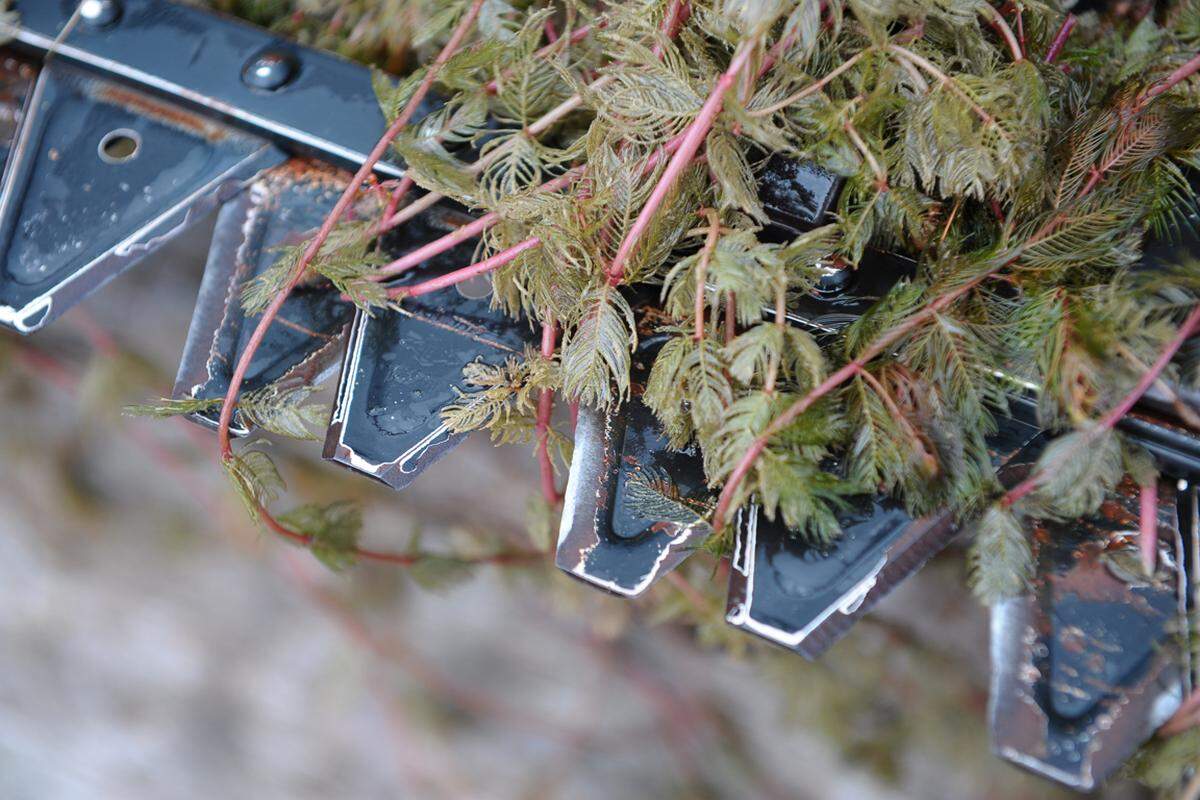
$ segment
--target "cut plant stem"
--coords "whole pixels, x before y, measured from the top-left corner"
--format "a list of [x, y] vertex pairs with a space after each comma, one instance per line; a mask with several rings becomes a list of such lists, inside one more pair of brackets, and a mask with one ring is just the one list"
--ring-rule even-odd
[[1154, 481], [1140, 488], [1139, 495], [1139, 548], [1142, 562], [1147, 574], [1153, 574], [1157, 566], [1157, 485]]
[[488, 273], [514, 260], [520, 253], [540, 245], [541, 241], [539, 237], [533, 236], [494, 255], [479, 262], [432, 279], [407, 286], [394, 287], [388, 290], [388, 298], [395, 299], [423, 295], [452, 286], [474, 277]]
[[1174, 71], [1165, 79], [1149, 89], [1139, 104], [1139, 108], [1154, 98], [1164, 93], [1180, 83], [1184, 80], [1200, 71], [1200, 53], [1198, 53]]
[[619, 248], [607, 271], [609, 283], [615, 286], [623, 279], [625, 265], [664, 201], [684, 171], [689, 166], [723, 107], [725, 96], [749, 61], [754, 49], [749, 43], [744, 42], [736, 52], [728, 69], [720, 76], [696, 117], [684, 131], [682, 140], [631, 228]]
[[[550, 421], [552, 417], [554, 394], [553, 389], [543, 388], [539, 396], [536, 423], [537, 455], [542, 493], [546, 501], [552, 506], [558, 505], [562, 499], [562, 494], [556, 488], [554, 471], [549, 452]], [[552, 359], [555, 351], [557, 327], [551, 317], [543, 325], [541, 348], [541, 356], [547, 360]]]

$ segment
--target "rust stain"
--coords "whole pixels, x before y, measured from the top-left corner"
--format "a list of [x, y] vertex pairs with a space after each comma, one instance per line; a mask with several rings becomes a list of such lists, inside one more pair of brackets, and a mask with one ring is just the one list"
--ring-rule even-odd
[[225, 128], [213, 124], [201, 116], [169, 104], [152, 99], [143, 94], [119, 86], [103, 85], [96, 89], [96, 94], [99, 99], [125, 108], [139, 114], [196, 134], [211, 142], [224, 141], [230, 135]]

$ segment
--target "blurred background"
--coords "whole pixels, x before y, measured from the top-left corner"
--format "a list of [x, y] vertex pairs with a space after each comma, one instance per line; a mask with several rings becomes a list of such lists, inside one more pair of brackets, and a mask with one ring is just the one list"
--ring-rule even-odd
[[[217, 467], [215, 435], [183, 421], [123, 417], [121, 407], [169, 393], [207, 250], [206, 231], [201, 230], [118, 280], [36, 338], [0, 337], [0, 800], [130, 798], [1051, 798], [1065, 795], [990, 756], [984, 723], [988, 670], [986, 614], [964, 590], [962, 553], [952, 548], [894, 594], [817, 664], [757, 643], [723, 625], [724, 576], [701, 555], [685, 563], [687, 583], [662, 581], [637, 603], [604, 595], [555, 571], [551, 561], [454, 573], [368, 565], [333, 574], [305, 552], [255, 529]], [[292, 491], [278, 506], [356, 497], [366, 509], [365, 544], [391, 550], [412, 546], [461, 553], [550, 547], [548, 532], [530, 525], [529, 505], [537, 493], [535, 462], [528, 448], [496, 448], [475, 436], [399, 494], [320, 460], [319, 442], [272, 445]], [[1102, 793], [1105, 798], [1138, 798], [1137, 788], [1123, 783]]]

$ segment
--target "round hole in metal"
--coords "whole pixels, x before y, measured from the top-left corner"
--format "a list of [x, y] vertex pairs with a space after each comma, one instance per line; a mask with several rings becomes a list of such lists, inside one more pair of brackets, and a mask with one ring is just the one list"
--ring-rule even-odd
[[137, 132], [129, 129], [118, 129], [109, 132], [101, 140], [98, 147], [99, 157], [105, 162], [111, 164], [119, 164], [127, 162], [136, 157], [141, 147], [141, 137]]
[[454, 285], [459, 294], [470, 299], [483, 299], [489, 297], [492, 291], [492, 280], [489, 275], [484, 274], [475, 276]]

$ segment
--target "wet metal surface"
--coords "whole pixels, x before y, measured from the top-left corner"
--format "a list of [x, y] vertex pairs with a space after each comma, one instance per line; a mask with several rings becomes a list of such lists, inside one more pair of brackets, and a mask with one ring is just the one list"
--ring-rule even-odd
[[[453, 286], [427, 295], [404, 299], [401, 311], [356, 314], [351, 326], [336, 399], [325, 446], [324, 457], [376, 478], [397, 489], [405, 487], [425, 468], [462, 441], [463, 435], [450, 433], [439, 416], [442, 409], [457, 398], [454, 388], [463, 386], [463, 368], [477, 359], [492, 365], [521, 354], [534, 337], [527, 323], [511, 319], [490, 307], [490, 296], [468, 298], [459, 287]], [[398, 234], [385, 241], [387, 251], [397, 257], [445, 234], [447, 229], [443, 210], [435, 209], [407, 223]], [[475, 243], [471, 240], [403, 274], [397, 284], [406, 284], [428, 279], [472, 263]]]
[[[581, 407], [576, 428], [572, 463], [565, 498], [556, 557], [556, 566], [578, 578], [620, 595], [635, 596], [643, 592], [653, 581], [681, 563], [709, 531], [708, 525], [690, 524], [689, 512], [703, 517], [708, 494], [700, 452], [694, 444], [681, 451], [672, 449], [655, 416], [639, 399], [660, 341], [644, 344], [637, 354], [631, 399], [605, 413]], [[659, 504], [640, 502], [638, 497], [661, 495], [667, 506], [678, 504], [683, 512], [675, 521], [654, 513]]]
[[255, 173], [284, 159], [268, 142], [190, 113], [176, 106], [55, 63], [42, 70], [5, 171], [0, 206], [0, 246], [4, 253], [0, 283], [0, 322], [25, 333], [36, 330], [235, 193]]
[[990, 718], [994, 748], [998, 754], [1044, 776], [1081, 790], [1093, 789], [1114, 772], [1176, 708], [1182, 699], [1184, 674], [1173, 638], [1182, 633], [1186, 599], [1186, 582], [1180, 567], [1185, 556], [1174, 486], [1159, 486], [1157, 571], [1151, 578], [1141, 569], [1138, 551], [1138, 489], [1128, 480], [1106, 500], [1097, 516], [1067, 523], [1033, 521], [1030, 531], [1036, 552], [1037, 577], [1029, 594], [999, 603], [992, 609], [992, 680]]
[[[320, 225], [350, 180], [351, 174], [302, 160], [294, 160], [265, 174], [220, 210], [174, 391], [174, 397], [212, 398], [224, 396], [234, 368], [261, 315], [245, 316], [240, 297], [244, 284], [270, 268], [281, 255], [275, 248], [302, 243]], [[286, 300], [252, 360], [243, 382], [243, 391], [253, 391], [278, 380], [282, 385], [319, 383], [335, 365], [341, 349], [341, 337], [354, 311], [326, 281], [299, 285]], [[216, 412], [195, 416], [195, 420], [214, 426]], [[235, 417], [233, 429], [245, 434], [245, 424]]]
[[758, 189], [759, 199], [772, 223], [793, 236], [824, 223], [826, 215], [833, 203], [841, 184], [839, 177], [809, 161], [801, 161], [776, 154], [769, 158], [758, 174]]
[[[371, 84], [370, 70], [329, 53], [303, 48], [262, 29], [197, 8], [164, 0], [122, 0], [120, 17], [107, 26], [78, 25], [57, 45], [56, 56], [203, 109], [298, 151], [358, 166], [385, 130], [385, 122]], [[61, 32], [76, 4], [67, 0], [15, 0], [19, 26], [11, 32], [18, 44], [40, 56]], [[274, 88], [262, 88], [243, 81], [242, 68], [268, 51], [295, 59], [289, 79]], [[393, 163], [382, 163], [378, 171], [395, 175], [401, 170]]]
[[[726, 619], [729, 624], [814, 659], [848, 631], [853, 622], [944, 547], [959, 531], [950, 513], [940, 513], [914, 520], [899, 503], [884, 497], [860, 497], [848, 511], [838, 514], [842, 535], [826, 546], [811, 544], [787, 529], [780, 520], [770, 521], [754, 504], [738, 513], [734, 553], [732, 557]], [[994, 465], [1000, 466], [1041, 437], [1030, 419], [999, 419], [1000, 431], [988, 439]]]

